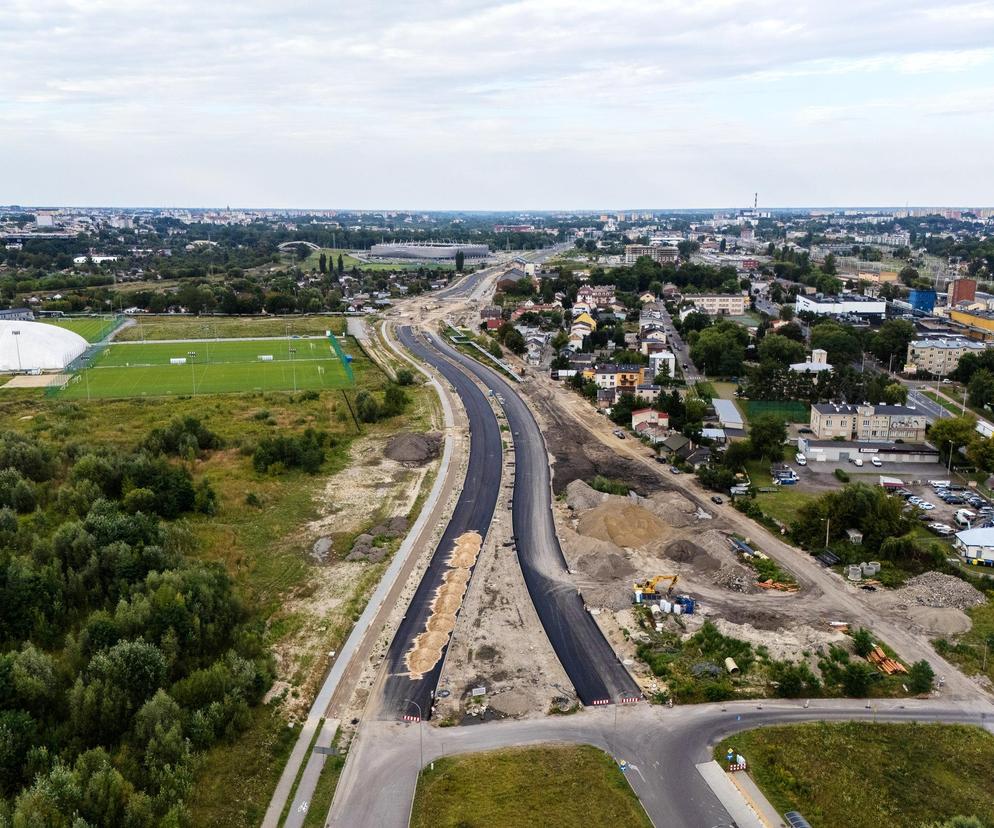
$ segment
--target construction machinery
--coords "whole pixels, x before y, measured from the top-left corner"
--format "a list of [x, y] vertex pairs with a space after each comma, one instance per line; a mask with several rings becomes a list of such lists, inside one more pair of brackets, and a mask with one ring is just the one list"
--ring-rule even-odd
[[[643, 582], [637, 582], [633, 585], [634, 603], [642, 603], [643, 601], [660, 599], [671, 596], [679, 579], [679, 575], [674, 574], [670, 575], [660, 575]], [[663, 581], [670, 581], [665, 593], [658, 590], [657, 587]]]

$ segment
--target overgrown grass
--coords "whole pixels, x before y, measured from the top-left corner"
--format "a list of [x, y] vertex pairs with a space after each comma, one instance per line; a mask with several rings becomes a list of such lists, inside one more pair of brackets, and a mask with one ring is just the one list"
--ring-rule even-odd
[[[972, 622], [972, 627], [968, 632], [955, 636], [952, 640], [940, 639], [935, 642], [937, 651], [961, 668], [968, 675], [985, 675], [994, 682], [994, 589], [987, 590], [988, 602], [979, 606], [966, 610]], [[986, 644], [986, 669], [984, 669], [985, 655]]]
[[130, 341], [180, 339], [206, 339], [250, 337], [284, 337], [288, 335], [322, 335], [327, 329], [339, 335], [345, 331], [345, 318], [341, 316], [309, 315], [236, 317], [218, 316], [155, 316], [137, 315], [133, 318], [134, 324], [119, 331], [115, 337], [115, 341]]
[[994, 824], [994, 800], [990, 793], [990, 769], [994, 764], [994, 736], [976, 727], [944, 725], [845, 723], [821, 723], [761, 728], [736, 735], [717, 744], [714, 757], [722, 763], [729, 747], [746, 758], [753, 777], [779, 813], [797, 809], [815, 826], [846, 826], [850, 828], [876, 828], [881, 825], [915, 828], [956, 815], [976, 815], [988, 825]]
[[624, 496], [628, 495], [630, 488], [625, 482], [608, 478], [601, 475], [596, 475], [590, 482], [590, 486], [597, 491], [609, 494]]
[[526, 825], [554, 824], [560, 828], [585, 828], [589, 826], [616, 826], [620, 828], [649, 828], [651, 822], [616, 763], [600, 750], [588, 745], [571, 746], [545, 745], [536, 747], [516, 748], [436, 760], [434, 770], [424, 769], [419, 780], [411, 821], [411, 828], [460, 828], [464, 826], [486, 826], [490, 828], [515, 828]]

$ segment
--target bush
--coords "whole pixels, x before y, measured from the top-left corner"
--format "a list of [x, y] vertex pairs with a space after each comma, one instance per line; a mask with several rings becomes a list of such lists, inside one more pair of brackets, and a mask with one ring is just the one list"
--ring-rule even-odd
[[221, 448], [223, 443], [220, 437], [205, 426], [197, 418], [191, 417], [173, 419], [166, 427], [152, 430], [146, 438], [144, 447], [152, 454], [168, 454], [189, 457], [195, 456], [205, 451]]
[[591, 487], [597, 491], [614, 495], [627, 496], [629, 492], [629, 486], [622, 481], [613, 480], [597, 474], [590, 483]]
[[850, 482], [850, 476], [847, 472], [837, 467], [834, 471], [834, 475], [840, 482], [845, 483]]
[[908, 684], [910, 691], [915, 694], [920, 694], [929, 692], [932, 688], [934, 677], [934, 672], [929, 663], [923, 659], [912, 664], [909, 669]]
[[299, 468], [308, 473], [314, 474], [319, 471], [325, 460], [325, 451], [324, 447], [327, 442], [327, 435], [322, 432], [318, 432], [308, 428], [303, 434], [295, 436], [279, 436], [262, 438], [253, 454], [253, 466], [257, 472], [264, 473], [276, 471], [278, 467], [285, 469]]
[[396, 381], [399, 386], [410, 386], [414, 384], [414, 373], [409, 369], [403, 368], [396, 371]]

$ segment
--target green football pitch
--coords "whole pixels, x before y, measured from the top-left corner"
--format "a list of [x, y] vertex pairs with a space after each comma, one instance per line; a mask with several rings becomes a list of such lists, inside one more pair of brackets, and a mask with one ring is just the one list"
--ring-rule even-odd
[[114, 317], [70, 317], [68, 318], [45, 318], [38, 321], [70, 330], [92, 343], [98, 342], [116, 328], [119, 323]]
[[[74, 375], [58, 395], [78, 399], [230, 393], [251, 391], [314, 390], [348, 387], [350, 382], [347, 372], [327, 339], [322, 337], [310, 339], [284, 339], [241, 341], [192, 341], [165, 343], [115, 343], [97, 353], [89, 367]], [[171, 360], [186, 360], [177, 365]]]

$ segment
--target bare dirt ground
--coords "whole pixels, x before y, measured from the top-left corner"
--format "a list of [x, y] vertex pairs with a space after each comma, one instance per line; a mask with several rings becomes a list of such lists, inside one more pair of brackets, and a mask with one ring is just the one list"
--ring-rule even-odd
[[[505, 545], [511, 538], [509, 481], [514, 467], [506, 464], [494, 521], [482, 548], [452, 636], [440, 679], [435, 721], [472, 721], [545, 714], [552, 707], [567, 709], [577, 702], [575, 693], [542, 628], [528, 592], [513, 548]], [[471, 690], [485, 687], [485, 695], [472, 697]], [[513, 460], [513, 453], [509, 453], [504, 462]]]
[[313, 566], [308, 581], [289, 596], [273, 621], [277, 629], [286, 630], [273, 647], [277, 665], [277, 678], [266, 699], [282, 697], [290, 717], [304, 714], [312, 694], [324, 673], [330, 653], [329, 642], [335, 638], [338, 626], [349, 621], [350, 603], [358, 583], [369, 576], [372, 566], [381, 569], [405, 532], [409, 515], [423, 486], [438, 467], [437, 461], [403, 462], [386, 458], [387, 438], [367, 436], [352, 442], [348, 466], [328, 479], [319, 497], [320, 517], [296, 531], [292, 539], [310, 549]]
[[51, 386], [63, 386], [69, 379], [69, 375], [63, 374], [44, 374], [34, 375], [20, 374], [12, 377], [4, 384], [0, 386], [5, 389], [34, 388], [41, 388]]

